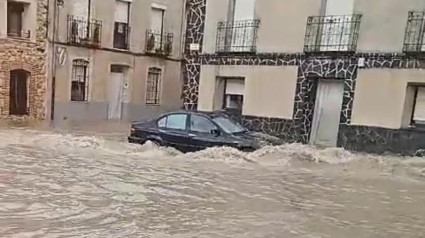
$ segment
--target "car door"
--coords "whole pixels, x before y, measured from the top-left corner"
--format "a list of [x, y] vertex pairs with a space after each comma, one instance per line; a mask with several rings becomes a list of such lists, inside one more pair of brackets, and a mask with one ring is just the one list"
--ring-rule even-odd
[[204, 116], [200, 115], [196, 115], [192, 114], [189, 119], [189, 135], [191, 143], [197, 150], [201, 150], [209, 147], [220, 146], [224, 146], [222, 135], [212, 132], [216, 131], [221, 132], [217, 125], [208, 118]]
[[178, 114], [172, 114], [164, 117], [158, 121], [159, 134], [163, 141], [162, 141], [164, 145], [174, 147], [180, 150], [187, 150], [190, 143], [187, 128], [188, 115], [184, 113], [180, 113]]

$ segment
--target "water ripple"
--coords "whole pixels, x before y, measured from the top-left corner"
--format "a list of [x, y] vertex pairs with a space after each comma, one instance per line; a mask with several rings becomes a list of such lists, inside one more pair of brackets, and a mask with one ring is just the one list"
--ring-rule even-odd
[[128, 144], [118, 137], [125, 138], [122, 134], [105, 135], [105, 137], [26, 129], [2, 129], [0, 133], [0, 219], [0, 237], [208, 237], [354, 237], [419, 237], [425, 234], [425, 207], [418, 205], [425, 202], [424, 178], [425, 161], [418, 158], [385, 157], [351, 153], [341, 149], [317, 150], [313, 147], [295, 144], [264, 148], [253, 153], [244, 153], [228, 148], [213, 148], [198, 153], [182, 154], [172, 149], [156, 147], [150, 144], [141, 146]]

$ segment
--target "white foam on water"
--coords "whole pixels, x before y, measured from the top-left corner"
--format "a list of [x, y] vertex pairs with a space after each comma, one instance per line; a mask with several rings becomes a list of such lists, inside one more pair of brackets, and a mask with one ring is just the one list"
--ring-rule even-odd
[[101, 136], [87, 135], [77, 135], [69, 133], [62, 133], [50, 131], [44, 131], [24, 129], [14, 129], [12, 130], [0, 130], [0, 148], [4, 148], [12, 145], [21, 145], [51, 150], [76, 153], [80, 150], [95, 150], [109, 155], [128, 156], [138, 158], [144, 158], [165, 159], [169, 158], [178, 159], [189, 161], [214, 161], [226, 163], [251, 163], [266, 166], [289, 166], [295, 163], [305, 163], [339, 165], [354, 165], [360, 167], [374, 168], [389, 174], [406, 175], [413, 176], [417, 178], [425, 178], [425, 159], [421, 158], [413, 157], [406, 158], [397, 156], [383, 156], [352, 152], [339, 148], [318, 149], [311, 145], [295, 144], [284, 144], [277, 146], [266, 145], [254, 152], [248, 153], [240, 151], [234, 148], [226, 147], [218, 147], [210, 148], [197, 152], [184, 154], [172, 148], [159, 147], [152, 143], [148, 142], [143, 145], [132, 144], [127, 143], [125, 139], [115, 140], [105, 139]]

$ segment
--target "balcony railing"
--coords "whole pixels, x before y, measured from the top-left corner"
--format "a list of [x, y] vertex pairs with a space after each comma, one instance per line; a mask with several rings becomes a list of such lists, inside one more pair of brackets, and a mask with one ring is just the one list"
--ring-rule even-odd
[[357, 48], [357, 43], [361, 19], [361, 15], [356, 14], [354, 15], [332, 16], [313, 16], [308, 18], [305, 37], [304, 52], [308, 53], [329, 52], [355, 52]]
[[129, 23], [115, 22], [114, 35], [114, 39], [113, 44], [114, 48], [128, 50], [129, 48], [129, 44], [130, 28], [128, 24]]
[[22, 31], [18, 30], [8, 29], [7, 32], [8, 37], [18, 38], [29, 39], [31, 36], [31, 31], [27, 30], [29, 31]]
[[256, 48], [257, 32], [259, 27], [260, 21], [258, 20], [245, 20], [241, 21], [234, 21], [226, 22], [222, 21], [218, 23], [217, 29], [217, 33], [216, 50], [218, 53], [231, 52], [238, 53], [236, 52], [245, 53], [251, 53], [256, 52]]
[[404, 52], [408, 53], [421, 52], [425, 52], [425, 11], [411, 11], [408, 15], [404, 44], [403, 49]]
[[171, 54], [172, 53], [173, 45], [173, 34], [171, 33], [158, 33], [151, 30], [147, 30], [146, 35], [146, 53], [160, 55], [167, 56]]
[[68, 18], [68, 43], [76, 45], [81, 45], [97, 47], [101, 45], [102, 22], [97, 20], [88, 20], [69, 15]]

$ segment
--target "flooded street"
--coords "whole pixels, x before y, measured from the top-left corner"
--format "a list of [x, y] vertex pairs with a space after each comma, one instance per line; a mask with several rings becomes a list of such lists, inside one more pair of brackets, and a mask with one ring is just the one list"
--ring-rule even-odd
[[0, 237], [199, 237], [355, 237], [410, 238], [423, 237], [425, 233], [425, 160], [418, 158], [403, 158], [353, 154], [339, 149], [318, 150], [302, 145], [286, 145], [279, 147], [266, 147], [256, 152], [248, 154], [225, 148], [212, 149], [192, 154], [181, 154], [171, 149], [157, 148], [152, 145], [137, 146], [126, 143], [125, 128], [103, 127], [102, 132], [86, 132], [82, 129], [66, 130], [1, 126], [0, 134]]

